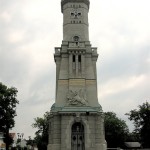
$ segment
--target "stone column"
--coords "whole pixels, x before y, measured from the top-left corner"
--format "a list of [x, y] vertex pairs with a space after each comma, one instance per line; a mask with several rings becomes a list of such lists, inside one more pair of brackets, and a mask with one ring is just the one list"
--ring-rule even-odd
[[85, 77], [85, 58], [84, 51], [81, 55], [81, 73], [82, 77]]
[[[58, 115], [56, 115], [54, 114], [52, 121], [51, 119], [52, 126], [51, 130], [52, 129], [51, 133], [52, 131], [52, 138], [49, 138], [49, 141], [48, 150], [60, 150], [61, 142], [61, 122], [60, 118], [62, 118]], [[50, 141], [51, 140], [53, 141]]]
[[71, 51], [69, 54], [69, 76], [72, 77], [73, 64], [73, 57], [72, 59], [73, 56]]
[[76, 76], [78, 76], [78, 52], [76, 51], [75, 59], [76, 65]]
[[105, 137], [104, 133], [105, 135], [104, 130], [105, 130], [104, 127], [104, 118], [103, 114], [98, 114], [98, 116], [96, 116], [96, 135], [95, 139], [96, 141], [95, 142], [96, 146], [96, 150], [102, 149], [100, 150], [106, 150], [107, 149], [106, 140], [105, 142]]

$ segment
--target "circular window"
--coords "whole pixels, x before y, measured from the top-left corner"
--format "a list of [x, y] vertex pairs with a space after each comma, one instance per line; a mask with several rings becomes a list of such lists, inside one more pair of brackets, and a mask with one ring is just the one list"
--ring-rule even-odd
[[74, 36], [73, 38], [75, 42], [78, 42], [79, 40], [79, 36]]

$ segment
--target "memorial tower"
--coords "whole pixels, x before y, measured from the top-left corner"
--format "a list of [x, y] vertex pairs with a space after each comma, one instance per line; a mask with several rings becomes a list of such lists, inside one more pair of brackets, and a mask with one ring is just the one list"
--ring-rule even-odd
[[89, 7], [90, 3], [89, 0], [61, 0], [61, 11], [63, 14], [63, 39], [61, 47], [56, 47], [55, 50], [54, 58], [56, 65], [56, 91], [55, 102], [51, 108], [50, 112], [49, 131], [49, 135], [48, 150], [106, 150], [106, 145], [104, 131], [104, 121], [103, 112], [101, 107], [98, 101], [97, 92], [97, 82], [96, 63], [98, 56], [96, 47], [91, 47], [89, 39], [89, 28], [88, 17]]

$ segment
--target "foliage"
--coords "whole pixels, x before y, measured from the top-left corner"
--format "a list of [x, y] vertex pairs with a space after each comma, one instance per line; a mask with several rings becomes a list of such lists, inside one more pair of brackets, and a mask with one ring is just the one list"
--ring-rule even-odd
[[136, 142], [140, 141], [140, 137], [139, 134], [133, 131], [134, 132], [129, 133], [126, 140], [128, 142]]
[[27, 145], [31, 145], [32, 147], [33, 143], [33, 139], [32, 141], [31, 136], [29, 136], [29, 140], [25, 140], [27, 141]]
[[16, 115], [16, 105], [20, 102], [16, 99], [17, 93], [17, 89], [13, 87], [9, 88], [1, 83], [0, 84], [0, 131], [4, 133], [4, 137], [5, 137], [4, 141], [6, 142], [6, 148], [7, 150], [9, 145], [10, 145], [12, 141], [10, 136], [9, 135], [9, 129], [12, 129], [14, 127], [15, 123], [14, 118]]
[[39, 150], [47, 150], [48, 138], [48, 131], [49, 121], [49, 117], [50, 113], [48, 112], [46, 112], [43, 117], [43, 118], [38, 117], [34, 119], [35, 123], [32, 124], [32, 125], [33, 128], [37, 128], [38, 129], [35, 134], [36, 135], [35, 140], [35, 141], [37, 145]]
[[27, 147], [31, 147], [28, 149], [32, 149], [30, 148], [32, 147], [35, 145], [35, 141], [31, 139], [31, 136], [29, 136], [29, 140], [26, 140], [27, 144], [26, 142]]
[[105, 136], [107, 143], [108, 148], [112, 148], [123, 147], [125, 141], [127, 137], [129, 131], [127, 126], [124, 120], [119, 119], [114, 112], [105, 112], [105, 120], [104, 118], [105, 124]]
[[10, 134], [5, 133], [4, 136], [4, 138], [5, 136], [4, 141], [7, 145], [9, 148], [9, 144], [10, 146], [13, 142], [13, 139], [10, 135]]
[[138, 106], [138, 109], [131, 110], [130, 112], [125, 115], [128, 115], [129, 116], [129, 120], [133, 121], [134, 123], [135, 128], [134, 132], [138, 134], [140, 134], [141, 142], [142, 146], [145, 148], [150, 148], [150, 141], [149, 143], [150, 135], [150, 105], [147, 101], [146, 103], [142, 103], [144, 104]]

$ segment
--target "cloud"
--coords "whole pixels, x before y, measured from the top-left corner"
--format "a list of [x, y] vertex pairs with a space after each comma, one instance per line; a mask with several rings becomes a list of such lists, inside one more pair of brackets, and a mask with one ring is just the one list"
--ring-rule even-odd
[[[55, 65], [53, 55], [55, 47], [61, 46], [62, 38], [62, 21], [63, 17], [61, 13], [60, 4], [60, 0], [51, 1], [49, 0], [13, 0], [0, 0], [0, 66], [1, 70], [0, 77], [0, 81], [9, 86], [15, 86], [18, 90], [18, 98], [20, 102], [17, 109], [16, 125], [13, 131], [24, 133], [26, 138], [31, 135], [33, 138], [35, 130], [30, 127], [36, 117], [42, 117], [45, 112], [49, 110], [55, 99]], [[149, 100], [149, 93], [150, 85], [149, 81], [150, 75], [150, 46], [149, 42], [150, 36], [150, 20], [149, 16], [150, 12], [149, 8], [150, 2], [149, 0], [140, 1], [142, 0], [104, 0], [94, 0], [96, 1], [91, 1], [89, 15], [89, 28], [91, 45], [98, 47], [99, 58], [97, 62], [98, 84], [98, 92], [99, 102], [102, 106], [104, 111], [113, 111], [117, 113], [117, 115], [126, 120], [129, 126], [133, 128], [132, 124], [129, 122], [124, 114], [133, 109], [147, 100]]]

